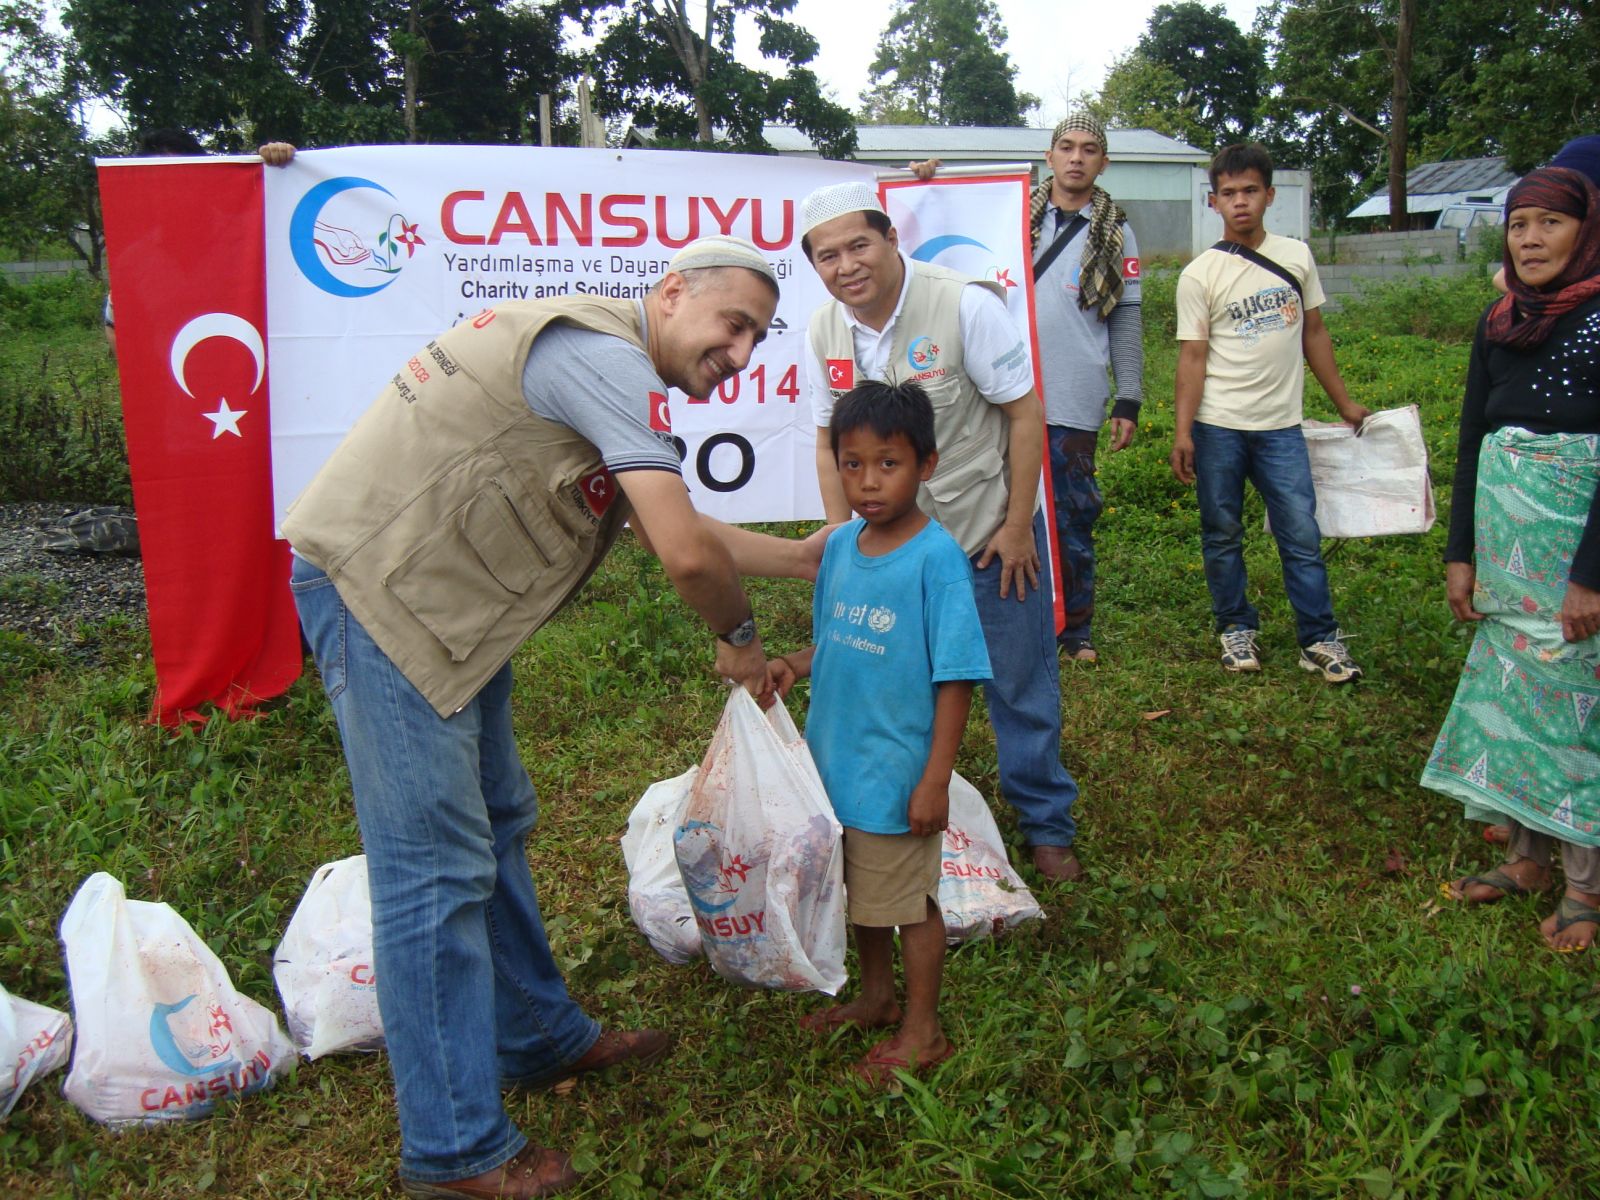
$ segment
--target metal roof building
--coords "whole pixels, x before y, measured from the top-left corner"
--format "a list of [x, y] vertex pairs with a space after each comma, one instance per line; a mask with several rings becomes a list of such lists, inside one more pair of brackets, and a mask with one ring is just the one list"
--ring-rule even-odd
[[[1406, 178], [1406, 206], [1408, 214], [1437, 212], [1452, 204], [1471, 203], [1502, 205], [1511, 186], [1521, 177], [1509, 169], [1502, 157], [1484, 157], [1424, 164], [1408, 170]], [[1350, 218], [1389, 216], [1389, 196], [1386, 184], [1346, 215]]]
[[[1110, 162], [1100, 181], [1128, 213], [1143, 255], [1191, 255], [1195, 243], [1194, 180], [1197, 169], [1203, 175], [1211, 155], [1206, 151], [1148, 129], [1112, 129], [1108, 131]], [[938, 157], [951, 167], [1028, 163], [1041, 173], [1052, 128], [904, 125], [858, 125], [855, 160], [887, 168], [904, 168], [909, 161]], [[818, 157], [816, 147], [808, 137], [793, 126], [768, 124], [763, 131], [767, 143], [778, 155]], [[654, 149], [654, 129], [636, 126], [629, 129], [624, 146]]]

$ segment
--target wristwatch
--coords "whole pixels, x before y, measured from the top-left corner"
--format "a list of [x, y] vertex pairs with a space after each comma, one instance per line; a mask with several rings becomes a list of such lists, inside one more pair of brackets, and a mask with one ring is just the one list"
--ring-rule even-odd
[[749, 645], [755, 640], [757, 632], [753, 614], [728, 631], [717, 635], [719, 640], [723, 641], [736, 648], [743, 648]]

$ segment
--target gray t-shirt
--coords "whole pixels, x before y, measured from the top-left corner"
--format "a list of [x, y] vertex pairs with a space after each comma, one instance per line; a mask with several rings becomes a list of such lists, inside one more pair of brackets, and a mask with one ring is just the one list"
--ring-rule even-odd
[[644, 352], [620, 338], [556, 321], [545, 328], [534, 342], [523, 371], [522, 392], [534, 414], [574, 430], [594, 445], [612, 474], [632, 470], [666, 470], [682, 475], [667, 413], [667, 389]]
[[[1104, 422], [1110, 391], [1108, 372], [1112, 359], [1108, 326], [1095, 312], [1079, 307], [1079, 281], [1088, 228], [1087, 219], [1070, 235], [1070, 240], [1036, 286], [1036, 319], [1039, 337], [1042, 380], [1047, 424], [1097, 431]], [[1130, 225], [1123, 223], [1123, 295], [1117, 307], [1138, 305], [1141, 301], [1137, 243]], [[1048, 248], [1062, 219], [1069, 223], [1074, 216], [1053, 207], [1047, 211], [1034, 258], [1036, 262]], [[1140, 396], [1139, 381], [1118, 379], [1119, 394], [1135, 400]]]

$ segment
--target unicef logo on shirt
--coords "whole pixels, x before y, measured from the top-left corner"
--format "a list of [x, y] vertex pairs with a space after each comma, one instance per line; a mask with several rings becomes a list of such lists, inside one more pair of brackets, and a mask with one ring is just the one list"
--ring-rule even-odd
[[885, 607], [875, 607], [870, 612], [867, 619], [868, 626], [874, 633], [885, 634], [892, 629], [896, 621], [896, 617], [893, 611]]

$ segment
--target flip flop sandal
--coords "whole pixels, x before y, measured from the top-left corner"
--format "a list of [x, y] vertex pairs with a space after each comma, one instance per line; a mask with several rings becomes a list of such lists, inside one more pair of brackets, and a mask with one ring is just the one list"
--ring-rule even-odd
[[891, 1017], [885, 1021], [865, 1023], [840, 1015], [843, 1006], [836, 1006], [804, 1015], [796, 1022], [799, 1028], [808, 1032], [825, 1035], [844, 1027], [854, 1027], [862, 1029], [890, 1028], [898, 1025], [902, 1018], [901, 1010], [897, 1007]]
[[893, 1051], [884, 1051], [887, 1041], [874, 1045], [863, 1058], [853, 1066], [854, 1073], [868, 1084], [879, 1087], [887, 1086], [895, 1082], [894, 1071], [899, 1070], [908, 1071], [919, 1077], [927, 1073], [953, 1056], [956, 1050], [947, 1038], [945, 1051], [928, 1059], [919, 1059], [914, 1065], [904, 1057]]
[[[1556, 912], [1556, 932], [1563, 932], [1575, 924], [1587, 922], [1600, 927], [1600, 910], [1564, 895], [1558, 904]], [[1555, 947], [1556, 952], [1565, 954], [1578, 953], [1586, 950], [1587, 946]]]
[[1503, 900], [1506, 896], [1535, 894], [1543, 889], [1525, 887], [1497, 867], [1483, 874], [1465, 877], [1458, 886], [1453, 880], [1440, 883], [1441, 894], [1454, 902], [1477, 904], [1499, 902], [1495, 899], [1468, 900], [1465, 894], [1465, 888], [1474, 884], [1480, 884], [1501, 891]]

